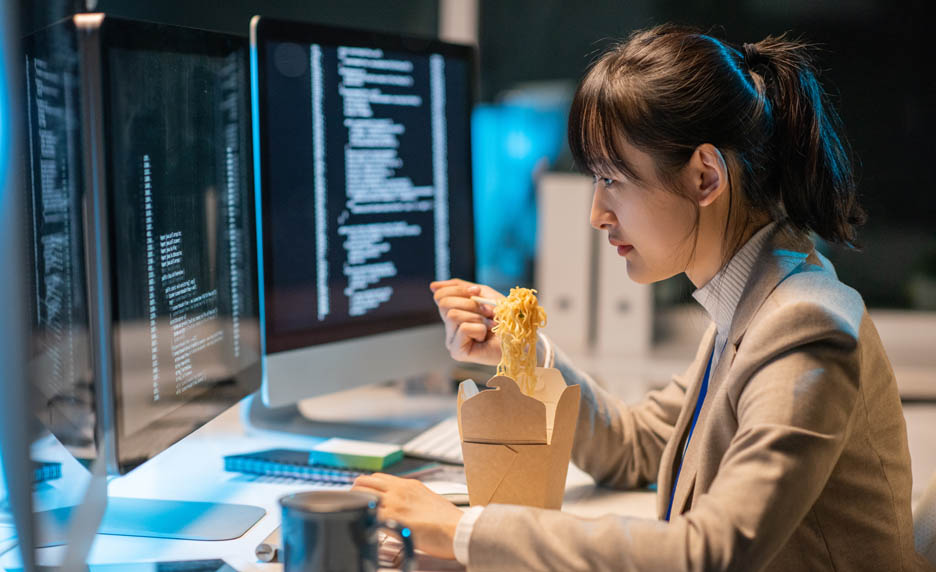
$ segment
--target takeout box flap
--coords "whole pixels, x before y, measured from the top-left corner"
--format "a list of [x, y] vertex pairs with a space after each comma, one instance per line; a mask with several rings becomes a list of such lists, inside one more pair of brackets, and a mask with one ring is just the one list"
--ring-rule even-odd
[[[537, 382], [532, 397], [543, 403], [546, 409], [546, 435], [547, 443], [553, 443], [553, 427], [576, 422], [580, 391], [579, 385], [568, 386], [558, 369], [537, 367], [535, 371]], [[559, 409], [559, 404], [570, 400], [574, 401], [575, 413], [571, 420], [563, 416], [568, 414], [568, 407]], [[574, 424], [571, 432], [574, 437]]]
[[554, 418], [555, 424], [561, 430], [555, 431], [550, 430], [550, 453], [549, 470], [545, 473], [547, 477], [546, 489], [547, 493], [546, 508], [560, 508], [564, 494], [567, 472], [576, 430], [581, 396], [581, 387], [577, 385], [565, 387], [556, 406]]
[[537, 399], [527, 396], [522, 393], [514, 380], [505, 376], [496, 376], [487, 381], [487, 386], [494, 389], [479, 392], [471, 397], [464, 397], [471, 393], [466, 381], [462, 383], [459, 389], [458, 406], [458, 418], [462, 442], [471, 443], [523, 444], [547, 444], [547, 406]]

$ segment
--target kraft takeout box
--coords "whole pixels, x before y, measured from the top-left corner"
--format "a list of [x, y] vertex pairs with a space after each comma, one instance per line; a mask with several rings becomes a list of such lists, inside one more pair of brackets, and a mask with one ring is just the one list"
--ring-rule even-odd
[[514, 380], [505, 376], [494, 376], [485, 384], [492, 389], [480, 391], [473, 380], [464, 380], [459, 387], [457, 407], [459, 427], [470, 505], [474, 506], [494, 503], [523, 505], [554, 509], [561, 508], [567, 473], [579, 410], [580, 389], [578, 385], [567, 386], [559, 370], [551, 368], [536, 368], [537, 385], [532, 397], [523, 394]]

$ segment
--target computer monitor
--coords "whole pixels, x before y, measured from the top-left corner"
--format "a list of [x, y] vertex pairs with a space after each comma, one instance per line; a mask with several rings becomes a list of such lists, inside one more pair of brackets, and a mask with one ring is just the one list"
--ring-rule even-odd
[[22, 201], [26, 213], [22, 244], [25, 248], [26, 302], [29, 331], [29, 377], [31, 381], [33, 409], [37, 417], [77, 458], [95, 458], [95, 413], [85, 247], [85, 226], [84, 211], [87, 197], [82, 142], [84, 124], [81, 106], [78, 39], [74, 23], [68, 20], [29, 35], [24, 41], [25, 120], [24, 124], [25, 190]]
[[[110, 474], [123, 474], [168, 447], [256, 389], [261, 381], [249, 108], [247, 43], [242, 37], [83, 13], [31, 37], [27, 43], [31, 247], [34, 318], [32, 376], [43, 392], [44, 417], [54, 429], [80, 429], [77, 434], [56, 433], [80, 457], [106, 455]], [[92, 415], [76, 422], [61, 412], [70, 408]]]
[[265, 347], [263, 399], [268, 406], [286, 405], [314, 395], [426, 372], [449, 364], [440, 319], [428, 287], [429, 281], [451, 277], [474, 278], [474, 253], [470, 147], [470, 114], [473, 97], [473, 48], [430, 40], [255, 17], [250, 27], [255, 159], [262, 306], [261, 325]]
[[[26, 38], [30, 286], [32, 317], [30, 377], [38, 391], [38, 415], [79, 460], [104, 462], [109, 475], [124, 474], [197, 429], [259, 387], [261, 378], [250, 128], [248, 45], [244, 37], [121, 19], [98, 14], [80, 14]], [[204, 539], [238, 537], [265, 513], [261, 507], [110, 498], [101, 533]], [[67, 521], [69, 506], [54, 510], [50, 522]]]

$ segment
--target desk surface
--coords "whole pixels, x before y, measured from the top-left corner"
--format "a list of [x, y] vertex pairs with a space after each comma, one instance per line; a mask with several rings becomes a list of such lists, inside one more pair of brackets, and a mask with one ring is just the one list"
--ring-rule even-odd
[[[97, 535], [89, 559], [91, 563], [221, 558], [240, 571], [281, 571], [282, 565], [257, 562], [253, 550], [280, 524], [278, 498], [292, 492], [336, 487], [280, 478], [247, 476], [223, 471], [223, 459], [225, 455], [278, 447], [308, 448], [319, 440], [313, 437], [249, 430], [243, 421], [247, 406], [245, 401], [221, 415], [191, 435], [126, 476], [110, 480], [109, 489], [110, 496], [237, 503], [261, 506], [268, 513], [239, 539], [219, 542], [187, 541]], [[597, 487], [589, 476], [571, 465], [563, 510], [581, 516], [596, 516], [612, 512], [653, 518], [655, 514], [655, 495], [651, 492], [628, 492], [612, 491]], [[49, 458], [48, 451], [59, 451], [56, 460], [62, 460], [64, 478], [41, 487], [36, 494], [37, 508], [41, 510], [75, 503], [83, 486], [75, 486], [87, 472], [50, 438], [43, 458]], [[361, 407], [363, 394], [354, 397], [360, 415], [380, 415], [392, 417], [399, 411], [399, 420], [413, 418], [401, 409], [412, 407], [423, 413], [454, 408], [454, 396], [427, 396], [414, 400], [410, 398], [394, 407], [392, 398], [388, 400], [387, 388], [373, 388], [375, 408]], [[44, 563], [55, 563], [63, 557], [64, 549], [60, 547], [40, 550], [40, 560]], [[340, 408], [349, 400], [338, 397], [325, 410], [340, 416]], [[0, 567], [7, 561], [0, 558]]]

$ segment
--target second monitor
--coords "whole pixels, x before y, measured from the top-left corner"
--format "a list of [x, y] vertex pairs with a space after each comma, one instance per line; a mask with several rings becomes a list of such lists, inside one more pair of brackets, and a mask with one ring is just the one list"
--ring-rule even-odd
[[434, 41], [257, 18], [251, 22], [251, 50], [256, 188], [258, 199], [263, 339], [265, 343], [264, 402], [270, 406], [289, 404], [301, 398], [427, 371], [447, 362], [440, 320], [427, 283], [457, 276], [474, 279], [473, 207], [471, 190], [470, 117], [473, 92], [473, 49]]

